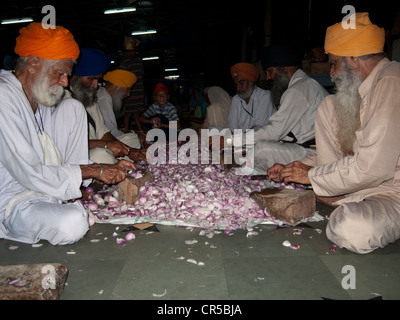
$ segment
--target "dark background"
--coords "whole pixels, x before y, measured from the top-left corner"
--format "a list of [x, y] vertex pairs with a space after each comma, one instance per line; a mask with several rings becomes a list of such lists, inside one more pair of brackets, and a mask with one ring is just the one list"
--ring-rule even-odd
[[[28, 16], [40, 23], [46, 14], [41, 13], [42, 7], [49, 4], [56, 8], [56, 24], [64, 26], [72, 32], [79, 45], [99, 48], [112, 57], [117, 65], [122, 53], [124, 36], [137, 29], [158, 29], [158, 34], [136, 37], [142, 41], [137, 51], [139, 57], [160, 56], [160, 60], [144, 61], [145, 81], [154, 83], [168, 75], [164, 68], [178, 67], [180, 77], [178, 81], [209, 85], [219, 85], [230, 91], [232, 90], [229, 68], [237, 62], [247, 62], [254, 63], [259, 60], [263, 46], [270, 43], [289, 43], [296, 48], [302, 56], [314, 47], [323, 47], [326, 28], [335, 23], [340, 22], [345, 15], [341, 12], [343, 5], [352, 4], [358, 12], [368, 11], [372, 22], [390, 31], [395, 13], [399, 11], [399, 4], [388, 1], [299, 0], [295, 1], [275, 0], [247, 0], [239, 2], [223, 0], [163, 0], [141, 1], [117, 0], [65, 1], [46, 1], [8, 0], [1, 2], [0, 19], [4, 19]], [[26, 24], [0, 25], [1, 48], [0, 53], [0, 65], [6, 55], [14, 55], [15, 39], [18, 35], [18, 30]], [[122, 14], [106, 15], [102, 12], [106, 9], [133, 6], [137, 8], [137, 12]]]

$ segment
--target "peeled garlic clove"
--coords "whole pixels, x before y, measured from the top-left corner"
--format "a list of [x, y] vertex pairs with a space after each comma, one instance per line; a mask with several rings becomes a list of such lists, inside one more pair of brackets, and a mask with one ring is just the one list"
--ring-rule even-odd
[[286, 240], [281, 244], [286, 247], [290, 247], [291, 245], [291, 243], [287, 240]]

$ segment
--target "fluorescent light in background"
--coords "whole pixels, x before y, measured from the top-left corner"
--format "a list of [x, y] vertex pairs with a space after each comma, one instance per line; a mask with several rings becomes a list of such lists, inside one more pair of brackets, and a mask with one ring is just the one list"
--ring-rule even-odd
[[178, 71], [178, 68], [169, 68], [164, 70], [167, 72], [170, 71]]
[[104, 14], [116, 14], [121, 13], [132, 12], [136, 11], [136, 8], [131, 7], [127, 7], [125, 8], [119, 8], [106, 10], [105, 9]]
[[152, 57], [145, 57], [141, 59], [143, 60], [156, 60], [160, 58], [158, 56], [154, 56]]
[[157, 30], [149, 30], [145, 31], [136, 31], [131, 33], [131, 35], [140, 35], [153, 34], [157, 33]]
[[180, 75], [169, 75], [171, 76], [166, 76], [165, 79], [170, 80], [174, 80], [180, 77]]
[[1, 24], [10, 24], [21, 23], [32, 22], [33, 20], [34, 19], [27, 17], [29, 18], [22, 18], [12, 19], [8, 19], [2, 20]]

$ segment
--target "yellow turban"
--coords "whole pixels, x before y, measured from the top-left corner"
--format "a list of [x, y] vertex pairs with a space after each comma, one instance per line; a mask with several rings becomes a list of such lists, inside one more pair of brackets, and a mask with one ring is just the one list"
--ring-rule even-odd
[[231, 75], [233, 79], [235, 76], [239, 76], [244, 79], [252, 82], [256, 82], [257, 81], [259, 76], [259, 72], [257, 68], [251, 64], [247, 63], [238, 63], [231, 67]]
[[24, 27], [19, 30], [20, 35], [16, 39], [15, 53], [22, 57], [34, 55], [42, 59], [60, 60], [61, 59], [77, 59], [80, 52], [79, 47], [70, 31], [61, 26], [56, 26], [55, 29], [50, 28], [46, 29], [43, 28], [41, 23], [34, 22], [25, 27]]
[[135, 74], [126, 70], [118, 69], [108, 72], [104, 75], [103, 79], [119, 87], [131, 87], [137, 82], [137, 78]]
[[[338, 56], [349, 57], [354, 56], [354, 57], [383, 52], [385, 37], [384, 29], [372, 24], [367, 13], [363, 12], [364, 13], [355, 13], [355, 29], [344, 29], [341, 22], [327, 28], [325, 40], [325, 51]], [[354, 19], [353, 14], [350, 18], [350, 22]]]

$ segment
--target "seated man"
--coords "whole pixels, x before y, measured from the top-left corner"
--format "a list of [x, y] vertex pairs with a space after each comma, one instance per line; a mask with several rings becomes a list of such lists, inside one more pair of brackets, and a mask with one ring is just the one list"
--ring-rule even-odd
[[41, 240], [46, 240], [53, 244], [69, 244], [77, 241], [85, 235], [89, 227], [87, 212], [80, 202], [66, 202], [82, 196], [80, 187], [91, 182], [85, 179], [95, 178], [109, 184], [115, 184], [125, 179], [127, 170], [135, 169], [134, 163], [121, 161], [114, 165], [89, 164], [86, 113], [80, 103], [53, 107], [61, 100], [68, 85], [68, 77], [79, 54], [79, 49], [72, 34], [65, 28], [58, 26], [54, 29], [43, 29], [41, 23], [32, 23], [20, 30], [20, 35], [17, 37], [15, 51], [19, 56], [14, 73], [0, 70], [0, 233], [0, 238], [27, 243], [35, 243]]
[[344, 29], [341, 22], [326, 29], [325, 48], [331, 64], [331, 77], [337, 89], [337, 94], [329, 96], [323, 100], [317, 111], [315, 126], [317, 152], [310, 157], [285, 165], [276, 164], [267, 171], [271, 180], [278, 181], [311, 184], [319, 199], [332, 204], [336, 207], [330, 216], [326, 231], [327, 237], [340, 247], [359, 253], [367, 253], [400, 239], [400, 145], [398, 137], [400, 136], [400, 110], [398, 103], [400, 96], [400, 63], [388, 61], [383, 52], [385, 37], [384, 29], [372, 24], [367, 13], [358, 13], [348, 19], [355, 18], [356, 29]]
[[256, 67], [248, 63], [238, 63], [231, 67], [231, 75], [236, 87], [237, 94], [232, 99], [230, 111], [228, 119], [228, 127], [232, 132], [236, 129], [249, 129], [267, 124], [270, 117], [276, 110], [275, 106], [272, 103], [270, 91], [259, 88], [256, 84], [259, 77], [259, 73]]
[[278, 111], [273, 114], [266, 125], [256, 128], [254, 132], [254, 147], [249, 150], [255, 154], [248, 157], [254, 160], [254, 164], [249, 165], [258, 173], [265, 174], [267, 169], [276, 163], [288, 164], [293, 161], [302, 159], [312, 152], [309, 148], [310, 144], [315, 144], [315, 138], [314, 126], [315, 114], [320, 103], [328, 94], [324, 88], [306, 74], [298, 67], [300, 62], [293, 49], [285, 46], [272, 45], [264, 49], [262, 64], [266, 72], [266, 78], [273, 81], [271, 92], [277, 103]]
[[121, 108], [123, 99], [129, 96], [132, 86], [136, 83], [137, 79], [134, 73], [120, 69], [116, 69], [105, 74], [103, 78], [105, 82], [104, 87], [100, 87], [97, 91], [97, 103], [106, 126], [110, 129], [110, 133], [120, 141], [133, 148], [140, 149], [141, 145], [138, 135], [134, 132], [125, 133], [118, 129], [116, 117], [114, 110]]
[[89, 128], [89, 140], [90, 158], [93, 162], [100, 163], [108, 163], [110, 164], [118, 162], [117, 158], [128, 156], [131, 159], [136, 161], [145, 160], [145, 156], [137, 149], [120, 141], [110, 133], [110, 129], [105, 124], [97, 103], [97, 95], [98, 83], [102, 76], [109, 66], [111, 59], [99, 50], [91, 48], [82, 48], [80, 58], [74, 70], [70, 87], [72, 93], [72, 97], [80, 101], [85, 107], [88, 114]]

